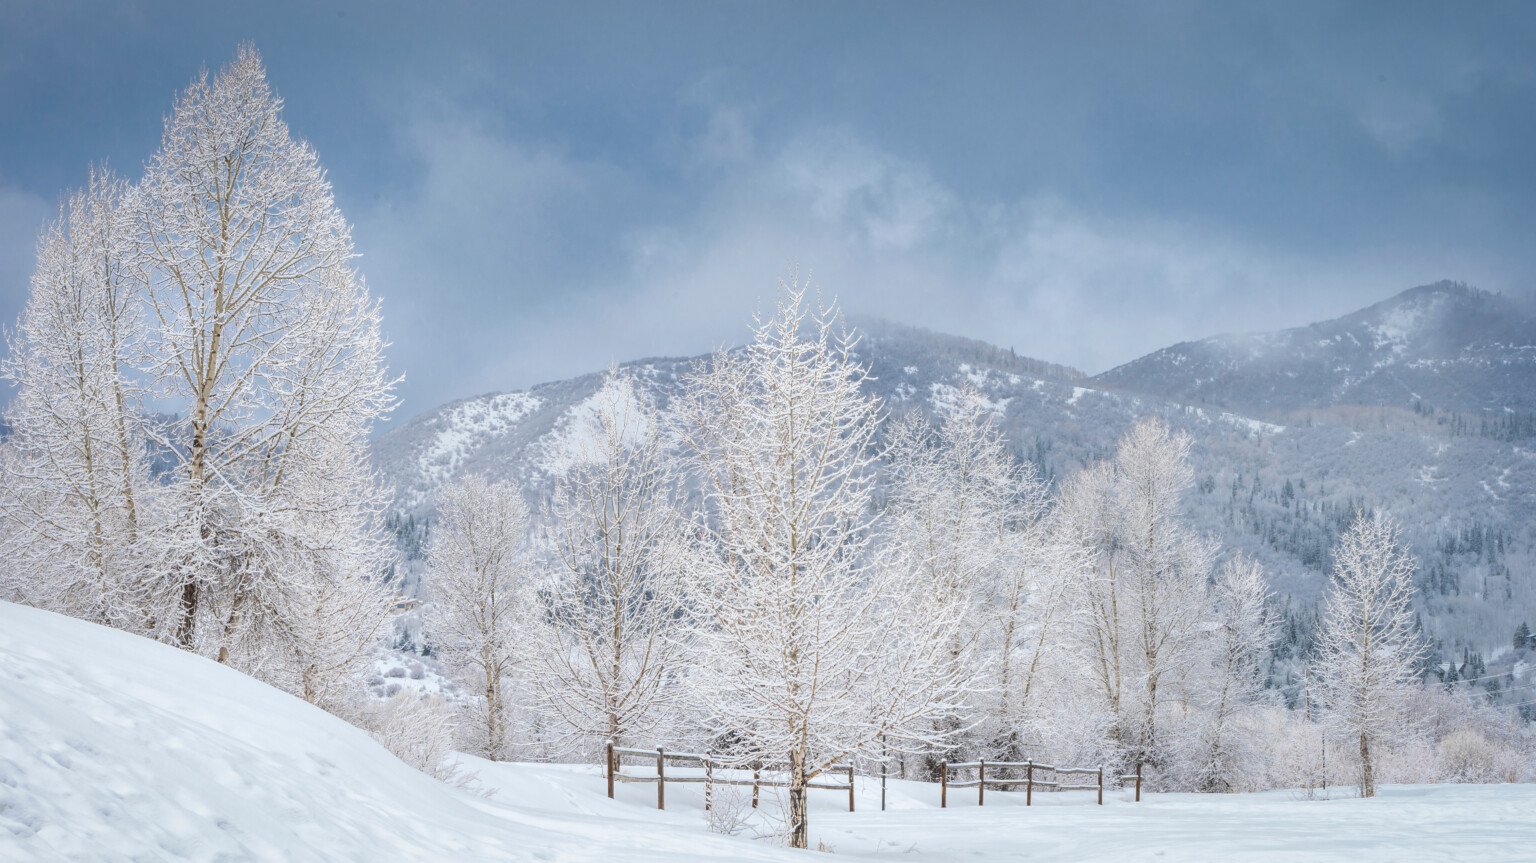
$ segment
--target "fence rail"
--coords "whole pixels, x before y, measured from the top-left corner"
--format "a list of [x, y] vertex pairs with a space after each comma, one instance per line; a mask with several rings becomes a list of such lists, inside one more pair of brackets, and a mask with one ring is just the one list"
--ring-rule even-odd
[[[758, 808], [761, 788], [788, 788], [791, 782], [777, 777], [788, 771], [783, 762], [757, 762], [747, 766], [753, 771], [751, 779], [714, 775], [719, 757], [711, 753], [670, 752], [660, 747], [653, 749], [619, 747], [610, 742], [605, 747], [605, 768], [608, 798], [614, 798], [616, 783], [655, 783], [657, 787], [657, 809], [665, 810], [665, 788], [668, 783], [704, 784], [704, 810], [711, 810], [715, 786], [752, 787], [751, 806]], [[984, 806], [986, 788], [1009, 789], [1024, 785], [1026, 806], [1032, 805], [1034, 791], [1097, 791], [1097, 804], [1103, 805], [1104, 767], [1064, 767], [1033, 761], [979, 761], [942, 763], [940, 773], [941, 808], [947, 808], [950, 788], [976, 788], [978, 806]], [[811, 781], [806, 784], [807, 789], [847, 791], [849, 812], [855, 811], [855, 777], [853, 763], [828, 764], [817, 776], [847, 777], [843, 782]], [[1109, 777], [1123, 786], [1134, 784], [1135, 802], [1141, 802], [1143, 767], [1138, 762], [1135, 773]], [[654, 763], [655, 774], [627, 774], [622, 771], [624, 758], [645, 760], [647, 764]], [[704, 775], [666, 775], [668, 763], [703, 766]], [[976, 770], [976, 779], [951, 780], [951, 773], [964, 770]], [[1092, 782], [1061, 781], [1067, 777], [1094, 777]], [[999, 772], [1022, 771], [1023, 775], [999, 776]], [[743, 769], [737, 765], [718, 765]]]
[[[657, 809], [665, 810], [665, 786], [670, 783], [692, 783], [705, 785], [705, 811], [712, 809], [714, 786], [752, 787], [751, 806], [758, 808], [761, 788], [789, 788], [791, 783], [786, 779], [777, 779], [773, 775], [785, 772], [787, 766], [779, 763], [756, 763], [751, 766], [753, 774], [751, 779], [714, 776], [716, 757], [710, 753], [669, 752], [663, 748], [645, 749], [618, 747], [609, 742], [606, 746], [605, 768], [608, 798], [615, 797], [615, 783], [657, 783]], [[809, 781], [806, 785], [807, 789], [847, 791], [849, 812], [855, 811], [855, 783], [853, 766], [851, 762], [828, 765], [819, 775], [846, 775], [846, 781], [842, 783]], [[647, 763], [654, 761], [655, 775], [635, 775], [622, 773], [624, 757], [647, 759]], [[704, 776], [666, 776], [667, 763], [702, 765]]]
[[[949, 788], [977, 788], [978, 807], [985, 805], [985, 792], [989, 786], [995, 789], [1025, 787], [1027, 806], [1032, 805], [1033, 792], [1037, 788], [1048, 791], [1097, 791], [1097, 804], [1103, 805], [1104, 777], [1103, 767], [1063, 767], [1032, 761], [991, 761], [982, 760], [972, 762], [942, 763], [940, 772], [941, 808], [947, 808]], [[1123, 783], [1134, 782], [1136, 803], [1141, 801], [1142, 765], [1138, 763], [1134, 774], [1110, 777]], [[976, 770], [975, 780], [950, 780], [951, 773], [959, 770]], [[1023, 771], [1023, 776], [1000, 777], [987, 775], [988, 768], [998, 771]], [[1093, 776], [1094, 782], [1062, 782], [1062, 777]], [[1037, 773], [1051, 775], [1050, 779], [1036, 778]]]

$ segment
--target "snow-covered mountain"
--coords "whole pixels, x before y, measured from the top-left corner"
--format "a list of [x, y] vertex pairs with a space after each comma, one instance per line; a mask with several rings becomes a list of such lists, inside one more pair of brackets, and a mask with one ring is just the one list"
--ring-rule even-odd
[[1281, 416], [1293, 410], [1345, 404], [1409, 406], [1419, 405], [1454, 411], [1536, 411], [1536, 315], [1507, 298], [1454, 282], [1441, 282], [1414, 288], [1382, 302], [1335, 319], [1275, 332], [1219, 336], [1164, 348], [1095, 377], [1096, 384], [1138, 392], [1153, 393], [1187, 403], [1209, 404], [1266, 416]]
[[[1099, 379], [985, 343], [877, 320], [852, 320], [863, 337], [857, 352], [874, 373], [870, 385], [894, 415], [910, 411], [940, 416], [964, 387], [975, 387], [991, 404], [1015, 451], [1054, 480], [1110, 453], [1119, 437], [1142, 415], [1157, 414], [1193, 435], [1197, 486], [1186, 501], [1192, 519], [1231, 550], [1248, 552], [1264, 563], [1303, 640], [1329, 567], [1328, 549], [1355, 506], [1389, 509], [1404, 523], [1420, 557], [1425, 628], [1448, 655], [1467, 649], [1493, 652], [1522, 620], [1536, 619], [1536, 425], [1525, 411], [1536, 404], [1536, 350], [1519, 350], [1522, 321], [1503, 311], [1504, 300], [1450, 284], [1417, 289], [1337, 321], [1256, 339], [1268, 360], [1240, 365], [1232, 380], [1249, 375], [1286, 399], [1285, 417], [1259, 403], [1232, 408], [1191, 394], [1214, 372], [1196, 371], [1182, 389], [1174, 384], [1178, 346], [1137, 361], [1167, 371], [1140, 390], [1129, 385], [1136, 362]], [[453, 402], [410, 421], [377, 441], [377, 465], [399, 490], [399, 509], [420, 524], [440, 483], [463, 471], [518, 479], [535, 499], [578, 448], [572, 445], [587, 431], [601, 373]], [[664, 409], [694, 359], [640, 360], [626, 365]], [[1403, 403], [1372, 397], [1391, 367], [1399, 380], [1413, 373], [1422, 403]], [[1285, 363], [1358, 383], [1303, 390]], [[1498, 406], [1497, 412], [1462, 413], [1445, 410], [1449, 404]], [[1326, 339], [1329, 358], [1306, 354]], [[1495, 337], [1475, 338], [1480, 320]], [[1523, 389], [1513, 383], [1523, 374], [1532, 382]], [[1462, 358], [1436, 365], [1429, 357]]]

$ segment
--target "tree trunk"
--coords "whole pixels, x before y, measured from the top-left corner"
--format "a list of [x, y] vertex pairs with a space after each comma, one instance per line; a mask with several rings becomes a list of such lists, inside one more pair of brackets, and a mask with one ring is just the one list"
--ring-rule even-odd
[[501, 712], [499, 678], [499, 673], [488, 668], [486, 672], [486, 725], [487, 735], [486, 752], [488, 760], [499, 761], [503, 759], [502, 744], [504, 732], [501, 726]]
[[183, 583], [180, 607], [180, 620], [177, 627], [176, 640], [179, 647], [190, 651], [194, 648], [195, 626], [195, 620], [198, 604], [198, 590], [196, 582], [189, 576], [184, 576], [187, 580]]
[[790, 752], [790, 786], [788, 795], [790, 827], [790, 848], [808, 849], [807, 787], [805, 757], [803, 752], [794, 751]]
[[1362, 731], [1360, 735], [1360, 753], [1362, 765], [1361, 784], [1362, 797], [1374, 797], [1375, 792], [1373, 768], [1370, 753], [1368, 732]]

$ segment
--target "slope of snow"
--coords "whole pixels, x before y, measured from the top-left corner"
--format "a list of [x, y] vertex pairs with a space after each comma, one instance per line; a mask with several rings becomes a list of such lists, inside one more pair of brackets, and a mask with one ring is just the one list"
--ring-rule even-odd
[[566, 806], [558, 818], [499, 803], [435, 781], [400, 762], [360, 731], [312, 706], [208, 660], [130, 635], [29, 608], [0, 603], [0, 860], [339, 860], [372, 861], [589, 859], [700, 860], [771, 850], [696, 831], [656, 831], [640, 839], [620, 824], [586, 817]]

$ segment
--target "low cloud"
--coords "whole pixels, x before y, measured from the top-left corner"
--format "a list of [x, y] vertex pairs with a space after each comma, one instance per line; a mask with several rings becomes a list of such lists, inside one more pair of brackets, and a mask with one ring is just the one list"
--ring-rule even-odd
[[778, 278], [793, 270], [809, 275], [846, 308], [993, 341], [1026, 354], [1098, 372], [1170, 343], [1220, 332], [1302, 324], [1449, 274], [1433, 268], [1434, 253], [1368, 248], [1344, 257], [1285, 254], [1206, 224], [1097, 213], [1048, 192], [1013, 201], [968, 197], [938, 179], [924, 164], [897, 157], [847, 127], [804, 129], [776, 139], [755, 134], [742, 110], [716, 108], [675, 154], [690, 186], [684, 195], [637, 170], [493, 132], [470, 117], [444, 117], [412, 124], [405, 142], [421, 165], [419, 182], [359, 218], [366, 268], [385, 295], [395, 363], [408, 374], [406, 414], [424, 410], [445, 399], [573, 375], [642, 356], [692, 354], [741, 340], [752, 313], [771, 302]]

